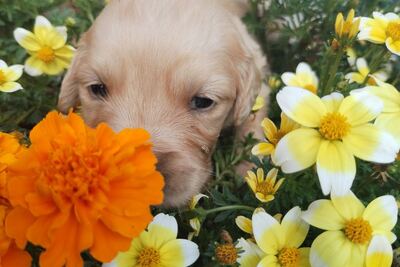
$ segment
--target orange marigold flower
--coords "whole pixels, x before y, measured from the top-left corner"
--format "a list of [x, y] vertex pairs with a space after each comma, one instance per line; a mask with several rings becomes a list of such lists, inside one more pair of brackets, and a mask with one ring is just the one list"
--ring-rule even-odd
[[71, 113], [65, 117], [56, 112], [52, 112], [30, 132], [31, 147], [19, 154], [17, 162], [9, 167], [10, 180], [8, 186], [10, 201], [15, 208], [6, 219], [6, 232], [17, 240], [17, 245], [22, 245], [29, 241], [46, 249], [40, 257], [40, 267], [80, 267], [84, 265], [79, 253], [88, 250], [96, 258], [103, 262], [111, 261], [119, 251], [128, 250], [132, 239], [142, 232], [151, 220], [150, 205], [161, 204], [163, 197], [162, 191], [164, 181], [160, 173], [155, 170], [156, 159], [152, 151], [148, 133], [142, 129], [126, 129], [117, 134], [105, 124], [101, 124], [95, 129], [89, 128], [78, 115]]
[[29, 254], [22, 249], [17, 247], [12, 239], [6, 235], [5, 226], [5, 219], [11, 208], [7, 198], [8, 196], [6, 190], [7, 176], [8, 166], [16, 161], [16, 154], [20, 151], [21, 147], [18, 141], [14, 136], [0, 132], [0, 267], [27, 267], [31, 266], [31, 258]]

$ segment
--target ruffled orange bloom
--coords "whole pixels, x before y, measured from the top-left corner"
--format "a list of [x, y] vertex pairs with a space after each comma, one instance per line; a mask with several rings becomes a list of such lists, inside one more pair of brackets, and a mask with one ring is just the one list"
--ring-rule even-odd
[[29, 254], [22, 249], [17, 247], [12, 239], [6, 235], [5, 226], [5, 219], [12, 208], [7, 199], [8, 195], [6, 191], [7, 176], [8, 166], [16, 161], [16, 155], [20, 150], [20, 145], [18, 141], [14, 136], [0, 132], [0, 267], [27, 267], [31, 266], [31, 258]]
[[161, 204], [163, 197], [162, 190], [164, 183], [162, 176], [155, 168], [156, 158], [152, 152], [148, 133], [142, 129], [126, 129], [117, 134], [105, 124], [101, 124], [95, 129], [87, 127], [78, 115], [71, 113], [65, 117], [56, 112], [52, 112], [30, 132], [31, 147], [20, 153], [16, 163], [10, 166], [9, 173], [10, 179], [8, 186], [10, 201], [15, 208], [6, 219], [6, 232], [16, 239], [17, 245], [22, 245], [29, 241], [46, 249], [40, 257], [40, 267], [83, 267], [83, 261], [80, 256], [81, 251], [88, 250], [94, 257], [103, 262], [111, 261], [119, 251], [128, 250], [132, 239], [142, 232], [151, 220], [150, 205]]

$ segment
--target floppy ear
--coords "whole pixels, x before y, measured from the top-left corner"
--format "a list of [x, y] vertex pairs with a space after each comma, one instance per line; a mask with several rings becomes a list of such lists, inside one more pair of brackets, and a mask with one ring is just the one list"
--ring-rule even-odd
[[236, 98], [233, 110], [233, 123], [236, 127], [240, 125], [246, 120], [250, 113], [255, 100], [261, 89], [263, 79], [266, 73], [266, 60], [261, 51], [260, 47], [247, 31], [243, 23], [238, 18], [237, 26], [241, 36], [241, 50], [239, 61], [236, 65], [238, 75], [236, 89]]
[[80, 58], [78, 50], [72, 61], [71, 65], [64, 78], [62, 82], [61, 88], [58, 101], [58, 110], [64, 113], [68, 113], [69, 109], [78, 105], [79, 96], [79, 92], [78, 83], [76, 76], [78, 69], [78, 65], [80, 65]]

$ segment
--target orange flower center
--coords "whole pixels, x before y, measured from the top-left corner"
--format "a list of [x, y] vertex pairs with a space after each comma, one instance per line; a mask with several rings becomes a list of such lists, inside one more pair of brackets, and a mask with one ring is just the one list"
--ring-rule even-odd
[[270, 195], [275, 193], [273, 184], [268, 181], [264, 181], [262, 182], [257, 184], [256, 188], [256, 192], [265, 195]]
[[278, 260], [281, 266], [284, 267], [297, 267], [298, 265], [300, 253], [298, 249], [296, 248], [284, 248], [279, 252], [278, 256]]
[[386, 32], [387, 36], [391, 37], [393, 40], [394, 41], [400, 41], [400, 22], [389, 22], [387, 27]]
[[159, 265], [161, 261], [160, 258], [160, 252], [152, 248], [143, 248], [139, 254], [137, 262], [139, 267], [155, 267]]
[[58, 195], [56, 198], [60, 197], [64, 200], [75, 202], [79, 200], [88, 202], [92, 202], [99, 189], [103, 191], [107, 190], [108, 184], [105, 177], [102, 173], [99, 166], [100, 158], [100, 152], [90, 148], [88, 145], [77, 145], [74, 147], [61, 146], [59, 147], [54, 143], [53, 152], [49, 156], [48, 161], [43, 166], [44, 170], [39, 180], [39, 188], [46, 192], [49, 188], [50, 193]]
[[37, 57], [41, 60], [46, 63], [48, 63], [52, 62], [55, 58], [55, 53], [53, 49], [47, 46], [42, 47], [37, 53]]
[[322, 118], [320, 126], [319, 131], [324, 138], [330, 140], [339, 140], [346, 136], [348, 133], [350, 129], [350, 125], [347, 121], [347, 118], [343, 115], [339, 113], [335, 112], [331, 113], [328, 113]]
[[238, 256], [237, 250], [235, 246], [232, 244], [220, 244], [216, 247], [215, 251], [215, 255], [218, 262], [225, 265], [232, 265], [236, 263]]
[[1, 69], [0, 72], [0, 85], [4, 84], [6, 82], [6, 78], [5, 74]]
[[371, 240], [372, 234], [372, 230], [371, 226], [368, 221], [365, 220], [361, 218], [356, 218], [358, 219], [353, 219], [346, 222], [344, 230], [346, 237], [354, 243], [359, 244], [365, 244]]

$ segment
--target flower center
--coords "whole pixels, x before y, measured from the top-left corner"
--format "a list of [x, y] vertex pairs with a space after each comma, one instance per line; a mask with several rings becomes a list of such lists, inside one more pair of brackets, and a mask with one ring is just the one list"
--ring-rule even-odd
[[238, 256], [237, 250], [235, 246], [232, 244], [220, 244], [216, 247], [215, 254], [216, 258], [220, 264], [231, 265], [236, 263]]
[[[108, 190], [108, 180], [104, 175], [100, 167], [100, 160], [101, 152], [90, 147], [90, 144], [78, 144], [74, 146], [69, 146], [62, 144], [53, 143], [53, 153], [50, 154], [46, 164], [43, 165], [43, 171], [38, 182], [38, 186], [42, 192], [51, 194], [55, 197], [67, 201], [75, 203], [76, 201], [93, 202], [95, 197], [103, 192]], [[97, 202], [96, 206], [102, 204]]]
[[46, 63], [48, 63], [52, 62], [55, 58], [55, 54], [53, 49], [47, 46], [42, 47], [37, 53], [37, 57], [41, 60]]
[[377, 85], [377, 84], [374, 78], [370, 77], [369, 77], [367, 81], [367, 84], [373, 86]]
[[142, 249], [138, 257], [138, 258], [137, 262], [140, 267], [155, 267], [159, 265], [161, 261], [160, 260], [160, 252], [152, 248], [145, 248], [143, 249]]
[[0, 72], [0, 85], [4, 84], [6, 82], [6, 78], [4, 73], [1, 69]]
[[311, 92], [315, 93], [317, 90], [317, 88], [312, 84], [308, 84], [304, 86], [304, 88]]
[[386, 30], [386, 34], [394, 40], [392, 41], [400, 41], [400, 22], [389, 22]]
[[319, 130], [319, 131], [324, 138], [330, 140], [337, 140], [341, 139], [347, 135], [350, 129], [350, 125], [347, 121], [347, 118], [343, 115], [339, 113], [335, 112], [331, 113], [329, 113], [322, 118], [321, 123]]
[[353, 219], [346, 222], [344, 230], [346, 237], [354, 243], [360, 244], [364, 244], [371, 240], [372, 234], [372, 230], [371, 226], [368, 221], [364, 220], [361, 218], [356, 218], [358, 219]]
[[274, 189], [273, 184], [267, 181], [263, 181], [263, 182], [257, 184], [256, 188], [256, 192], [258, 193], [262, 193], [264, 195], [269, 195], [274, 193]]
[[299, 250], [296, 248], [284, 248], [279, 252], [278, 256], [278, 260], [281, 266], [284, 267], [294, 267], [298, 266], [298, 262], [300, 254]]

